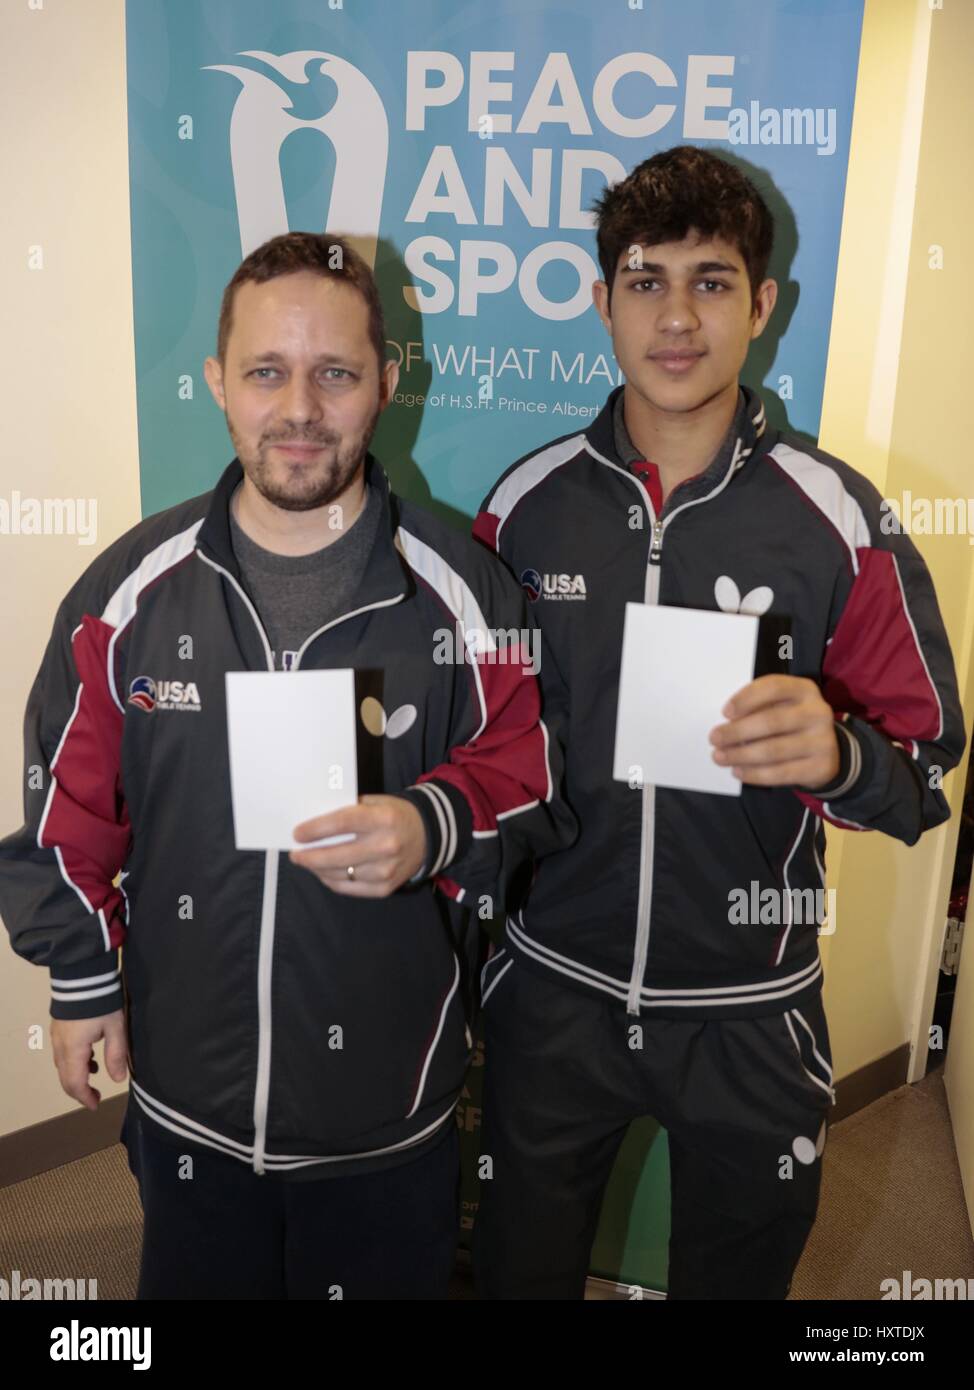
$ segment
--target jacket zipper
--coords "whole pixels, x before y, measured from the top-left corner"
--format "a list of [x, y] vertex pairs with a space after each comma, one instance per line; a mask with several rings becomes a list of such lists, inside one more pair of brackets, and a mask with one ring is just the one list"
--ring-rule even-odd
[[[639, 1016], [642, 986], [648, 953], [652, 897], [652, 879], [654, 864], [655, 806], [655, 786], [644, 784], [642, 790], [642, 815], [640, 857], [641, 867], [637, 905], [636, 939], [627, 1000], [627, 1014]], [[654, 522], [646, 573], [644, 600], [646, 604], [658, 605], [661, 573], [661, 556], [665, 529], [679, 512], [708, 500], [724, 489], [751, 449], [743, 450], [741, 437], [736, 440], [732, 459], [722, 482], [707, 495], [676, 508], [663, 519], [657, 519], [648, 499], [647, 505]]]
[[[655, 806], [655, 786], [644, 783], [642, 787], [640, 866], [636, 938], [627, 1002], [627, 1014], [639, 1016], [642, 984], [648, 950], [654, 852]], [[664, 523], [654, 516], [652, 535], [644, 588], [644, 603], [651, 605], [657, 605], [660, 583], [660, 568]]]
[[[258, 955], [258, 1057], [254, 1104], [254, 1123], [255, 1133], [253, 1167], [256, 1175], [264, 1175], [271, 1050], [271, 984], [279, 858], [280, 851], [266, 851], [263, 885]], [[241, 598], [252, 617], [262, 641], [269, 670], [275, 670], [268, 638], [250, 599], [231, 573], [196, 549], [200, 558], [228, 579]], [[296, 657], [293, 670], [297, 670], [303, 655], [312, 641], [325, 631], [348, 619], [366, 611], [400, 602], [405, 595], [401, 593], [391, 599], [381, 600], [344, 614], [324, 625], [305, 640]]]

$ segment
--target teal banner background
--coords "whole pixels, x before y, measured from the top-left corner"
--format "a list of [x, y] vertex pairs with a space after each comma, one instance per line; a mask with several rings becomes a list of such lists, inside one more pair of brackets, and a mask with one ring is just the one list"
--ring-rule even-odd
[[[214, 350], [220, 297], [242, 256], [267, 237], [291, 228], [349, 234], [374, 264], [386, 311], [389, 351], [402, 363], [398, 399], [383, 416], [373, 445], [396, 489], [466, 527], [490, 485], [515, 457], [586, 422], [620, 377], [589, 292], [598, 271], [589, 207], [602, 188], [656, 151], [681, 143], [706, 144], [736, 159], [757, 180], [777, 219], [777, 245], [771, 268], [780, 292], [772, 324], [749, 356], [744, 379], [763, 390], [770, 420], [816, 439], [820, 419], [864, 0], [493, 0], [489, 5], [442, 0], [205, 0], [127, 0], [127, 56], [132, 236], [141, 491], [144, 515], [210, 489], [232, 455], [232, 445], [202, 377], [202, 360]], [[665, 1138], [648, 1120], [634, 1127], [619, 1158], [593, 1257], [593, 1270], [623, 1283], [665, 1289], [668, 1179]], [[469, 1162], [476, 1158], [476, 1106], [477, 1067], [460, 1115]], [[468, 1175], [467, 1218], [476, 1200]]]

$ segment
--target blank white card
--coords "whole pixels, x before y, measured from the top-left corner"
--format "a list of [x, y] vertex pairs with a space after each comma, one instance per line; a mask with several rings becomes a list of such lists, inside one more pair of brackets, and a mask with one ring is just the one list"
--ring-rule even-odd
[[237, 850], [298, 849], [345, 842], [356, 837], [350, 833], [302, 844], [294, 840], [293, 831], [297, 824], [357, 802], [357, 772], [354, 673], [351, 669], [278, 672], [226, 672], [226, 691], [232, 803]]
[[756, 616], [627, 602], [625, 619], [613, 773], [615, 779], [631, 782], [636, 768], [641, 783], [684, 790], [740, 795], [742, 785], [729, 768], [713, 762], [709, 732], [727, 719], [720, 711], [729, 698], [753, 679], [758, 623]]

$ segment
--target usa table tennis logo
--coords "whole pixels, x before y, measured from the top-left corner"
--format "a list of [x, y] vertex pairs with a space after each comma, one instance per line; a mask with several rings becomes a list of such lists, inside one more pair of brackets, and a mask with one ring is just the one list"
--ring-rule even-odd
[[138, 676], [131, 682], [128, 702], [148, 713], [154, 710], [201, 710], [201, 701], [195, 682], [184, 682], [176, 680], [166, 680], [158, 682], [147, 676]]
[[128, 702], [149, 713], [155, 708], [157, 696], [156, 685], [153, 679], [147, 676], [138, 676], [131, 682]]
[[527, 568], [521, 573], [520, 582], [529, 600], [533, 603], [543, 596], [547, 600], [583, 600], [588, 596], [584, 575], [563, 573], [542, 573], [532, 568]]
[[530, 601], [535, 602], [540, 597], [543, 585], [542, 575], [536, 570], [529, 567], [523, 571], [520, 578], [521, 584]]

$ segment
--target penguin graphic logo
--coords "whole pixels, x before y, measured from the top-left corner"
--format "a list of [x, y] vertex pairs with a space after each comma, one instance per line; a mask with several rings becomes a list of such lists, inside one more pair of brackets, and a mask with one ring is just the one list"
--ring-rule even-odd
[[[263, 63], [292, 84], [309, 84], [307, 69], [312, 62], [334, 83], [338, 94], [330, 109], [313, 119], [302, 119], [293, 114], [294, 100], [279, 82], [254, 68], [223, 64], [205, 65], [204, 70], [229, 73], [242, 83], [230, 118], [230, 153], [243, 258], [269, 238], [289, 230], [280, 160], [282, 144], [295, 130], [315, 129], [331, 141], [336, 155], [330, 202], [320, 226], [346, 236], [370, 266], [374, 266], [388, 156], [388, 121], [379, 93], [360, 70], [342, 58], [322, 51], [309, 50], [277, 55], [255, 50], [236, 55]], [[309, 93], [298, 92], [294, 94], [299, 99]]]

